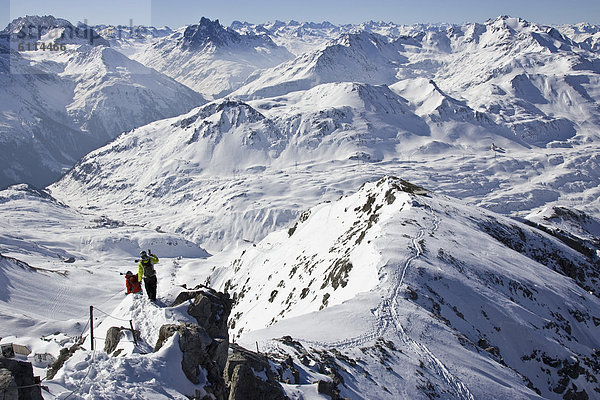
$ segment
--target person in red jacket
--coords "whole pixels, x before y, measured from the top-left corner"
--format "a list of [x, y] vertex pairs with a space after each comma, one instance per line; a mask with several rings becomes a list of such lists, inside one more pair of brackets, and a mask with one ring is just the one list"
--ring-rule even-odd
[[127, 271], [125, 275], [126, 283], [127, 294], [131, 293], [135, 293], [142, 292], [142, 289], [141, 284], [138, 279], [138, 275], [136, 274], [134, 275], [131, 271]]

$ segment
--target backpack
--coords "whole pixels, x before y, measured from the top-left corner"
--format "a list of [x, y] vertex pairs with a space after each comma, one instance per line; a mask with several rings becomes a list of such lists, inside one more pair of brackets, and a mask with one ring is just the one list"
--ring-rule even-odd
[[155, 275], [156, 274], [155, 271], [154, 266], [151, 260], [149, 259], [146, 261], [141, 261], [144, 272], [144, 277], [150, 277]]

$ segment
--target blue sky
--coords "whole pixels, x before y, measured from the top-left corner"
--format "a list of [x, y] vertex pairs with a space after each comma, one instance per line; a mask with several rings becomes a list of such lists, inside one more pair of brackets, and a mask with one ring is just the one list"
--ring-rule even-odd
[[130, 19], [136, 24], [177, 27], [197, 22], [202, 15], [212, 19], [219, 19], [222, 24], [228, 25], [234, 20], [243, 20], [256, 23], [278, 20], [319, 21], [327, 20], [334, 23], [358, 23], [370, 20], [379, 20], [410, 24], [420, 22], [427, 23], [448, 22], [452, 23], [479, 22], [502, 15], [518, 16], [537, 23], [550, 24], [585, 22], [600, 24], [600, 0], [569, 1], [565, 0], [498, 0], [494, 1], [448, 0], [421, 1], [417, 0], [376, 0], [372, 1], [346, 0], [306, 0], [302, 1], [266, 0], [227, 1], [219, 0], [206, 1], [178, 0], [105, 0], [101, 1], [69, 0], [56, 1], [40, 0], [0, 0], [0, 23], [4, 26], [13, 18], [28, 14], [49, 14], [67, 19], [73, 22], [86, 20], [92, 25], [103, 23], [118, 24], [129, 24]]

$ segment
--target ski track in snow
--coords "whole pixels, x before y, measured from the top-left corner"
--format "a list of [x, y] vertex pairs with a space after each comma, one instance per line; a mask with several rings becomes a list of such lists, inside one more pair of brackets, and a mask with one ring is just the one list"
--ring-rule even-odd
[[[423, 255], [423, 249], [420, 242], [425, 237], [426, 229], [421, 227], [417, 235], [411, 238], [411, 253], [401, 269], [402, 273], [398, 276], [400, 268], [393, 268], [392, 273], [397, 276], [392, 277], [392, 282], [397, 282], [388, 292], [389, 296], [382, 300], [374, 312], [377, 318], [377, 322], [373, 329], [362, 335], [334, 342], [326, 342], [298, 339], [304, 343], [325, 348], [345, 349], [359, 347], [364, 344], [383, 337], [391, 328], [404, 345], [411, 348], [431, 371], [439, 376], [453, 391], [456, 399], [469, 400], [474, 400], [473, 396], [466, 385], [458, 378], [450, 372], [443, 362], [438, 359], [425, 344], [420, 343], [411, 338], [403, 328], [401, 318], [398, 311], [401, 306], [399, 301], [402, 297], [401, 293], [406, 275], [413, 263]], [[430, 207], [431, 222], [430, 235], [434, 234], [439, 228], [439, 219]], [[271, 343], [278, 347], [277, 341]]]
[[54, 294], [49, 300], [50, 305], [48, 312], [48, 316], [53, 319], [57, 320], [63, 318], [65, 307], [68, 308], [70, 296], [68, 296], [68, 291], [72, 284], [68, 279], [64, 279], [61, 283], [58, 289]]
[[[391, 305], [388, 309], [393, 321], [394, 327], [399, 338], [405, 345], [410, 345], [431, 370], [437, 374], [445, 382], [452, 388], [457, 399], [473, 400], [474, 398], [464, 383], [450, 372], [447, 368], [429, 349], [425, 344], [417, 342], [408, 335], [403, 328], [400, 316], [398, 312], [400, 306], [401, 290], [403, 287], [406, 274], [410, 266], [424, 253], [420, 242], [425, 237], [425, 229], [420, 227], [418, 235], [411, 239], [412, 249], [412, 253], [405, 263], [402, 273], [397, 285], [392, 289]], [[432, 226], [429, 234], [433, 235], [439, 227], [439, 219], [435, 214], [431, 208], [430, 211], [432, 222]]]

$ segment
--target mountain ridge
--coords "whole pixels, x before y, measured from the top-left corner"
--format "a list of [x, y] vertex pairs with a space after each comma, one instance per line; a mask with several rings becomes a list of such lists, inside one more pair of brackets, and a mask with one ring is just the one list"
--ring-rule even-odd
[[242, 34], [224, 28], [217, 20], [213, 21], [203, 17], [198, 24], [184, 27], [170, 35], [156, 40], [143, 50], [133, 54], [132, 58], [167, 75], [210, 98], [220, 98], [234, 90], [255, 70], [272, 66], [290, 58], [291, 54], [285, 48], [278, 46], [266, 35]]
[[[391, 341], [408, 358], [416, 357], [414, 368], [423, 363], [434, 392], [456, 398], [471, 398], [494, 393], [495, 398], [524, 397], [562, 398], [570, 393], [591, 393], [599, 389], [590, 376], [596, 368], [593, 332], [599, 329], [600, 317], [594, 313], [599, 303], [598, 264], [545, 233], [513, 220], [469, 207], [396, 178], [386, 177], [376, 182], [368, 183], [354, 195], [307, 210], [290, 230], [273, 233], [255, 246], [247, 249], [228, 266], [206, 275], [211, 284], [233, 294], [234, 303], [230, 325], [238, 341], [247, 345], [258, 341], [272, 350], [284, 348], [274, 339], [286, 331], [307, 348], [332, 346], [348, 357], [364, 358], [365, 349], [381, 338]], [[568, 270], [556, 269], [545, 255], [560, 254], [566, 263], [576, 262], [593, 277], [590, 286], [575, 282]], [[484, 372], [491, 366], [460, 365], [454, 347], [486, 357], [499, 370]], [[335, 328], [341, 321], [337, 313], [354, 316], [346, 319], [344, 331]], [[342, 384], [337, 387], [349, 394], [358, 389]], [[446, 329], [451, 330], [454, 340], [443, 339]], [[415, 370], [408, 367], [395, 365], [395, 370]], [[508, 378], [510, 371], [518, 372], [519, 377]], [[402, 389], [394, 385], [391, 396]], [[578, 292], [569, 297], [564, 290]], [[579, 373], [565, 373], [573, 367]], [[480, 251], [487, 255], [482, 261]]]

